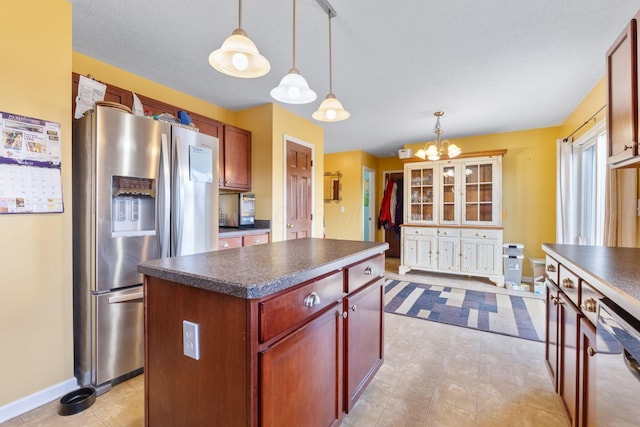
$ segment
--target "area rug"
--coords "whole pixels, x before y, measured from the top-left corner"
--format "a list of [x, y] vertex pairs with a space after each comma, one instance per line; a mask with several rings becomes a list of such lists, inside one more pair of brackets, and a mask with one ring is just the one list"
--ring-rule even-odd
[[446, 286], [440, 286], [388, 279], [385, 285], [385, 312], [419, 318], [451, 325], [459, 326], [536, 341], [544, 341], [545, 299], [506, 294], [479, 291]]

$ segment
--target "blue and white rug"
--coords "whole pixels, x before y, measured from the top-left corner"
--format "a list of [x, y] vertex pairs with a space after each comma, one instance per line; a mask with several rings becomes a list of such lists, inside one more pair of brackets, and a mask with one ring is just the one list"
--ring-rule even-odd
[[498, 293], [494, 293], [443, 286], [430, 285], [396, 280], [387, 280], [385, 287], [385, 312], [419, 318], [452, 325], [465, 327], [537, 341], [544, 341], [545, 299]]

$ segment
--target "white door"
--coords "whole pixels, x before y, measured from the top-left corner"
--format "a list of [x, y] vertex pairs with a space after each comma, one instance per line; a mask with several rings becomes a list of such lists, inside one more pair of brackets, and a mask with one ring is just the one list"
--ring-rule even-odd
[[363, 241], [375, 241], [375, 229], [374, 225], [375, 211], [375, 171], [366, 167], [363, 167], [363, 192], [362, 190], [363, 198]]

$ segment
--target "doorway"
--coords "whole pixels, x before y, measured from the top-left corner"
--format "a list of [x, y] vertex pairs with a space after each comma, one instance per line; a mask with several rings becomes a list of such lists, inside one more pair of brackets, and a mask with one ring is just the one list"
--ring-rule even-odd
[[363, 192], [362, 190], [363, 198], [363, 241], [375, 241], [375, 228], [374, 224], [375, 212], [375, 170], [369, 168], [365, 166], [363, 169]]
[[389, 207], [393, 209], [395, 222], [393, 226], [384, 226], [383, 233], [384, 241], [389, 244], [389, 248], [386, 252], [387, 257], [395, 257], [399, 258], [401, 253], [401, 248], [400, 229], [399, 225], [403, 223], [403, 182], [404, 174], [402, 170], [398, 171], [383, 171], [383, 190], [385, 193], [385, 197], [388, 191], [392, 191], [393, 185], [394, 183], [396, 186], [396, 202], [394, 206]]
[[286, 240], [308, 237], [312, 237], [312, 190], [313, 186], [312, 157], [312, 148], [291, 140], [293, 139], [285, 136], [286, 164], [286, 185], [285, 192], [286, 202], [285, 235]]

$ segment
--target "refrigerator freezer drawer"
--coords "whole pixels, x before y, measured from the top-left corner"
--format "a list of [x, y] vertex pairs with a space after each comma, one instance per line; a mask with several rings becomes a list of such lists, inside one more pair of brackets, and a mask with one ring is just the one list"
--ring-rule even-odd
[[144, 337], [143, 286], [138, 286], [129, 289], [93, 296], [95, 304], [95, 322], [96, 332], [94, 336], [94, 355], [92, 381], [96, 386], [136, 370], [142, 367], [144, 362]]

